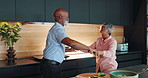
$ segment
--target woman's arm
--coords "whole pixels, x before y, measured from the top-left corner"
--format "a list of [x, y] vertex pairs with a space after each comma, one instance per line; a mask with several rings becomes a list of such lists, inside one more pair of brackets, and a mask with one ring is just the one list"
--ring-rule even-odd
[[112, 57], [112, 55], [116, 53], [116, 51], [117, 43], [115, 39], [114, 41], [112, 41], [110, 42], [108, 50], [101, 51], [97, 51], [96, 54], [98, 57], [100, 55], [104, 57]]

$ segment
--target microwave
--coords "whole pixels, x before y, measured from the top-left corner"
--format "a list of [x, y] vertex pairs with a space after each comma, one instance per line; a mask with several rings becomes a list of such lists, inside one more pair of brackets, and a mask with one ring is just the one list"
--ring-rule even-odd
[[128, 43], [124, 43], [126, 44], [117, 44], [117, 51], [128, 51]]

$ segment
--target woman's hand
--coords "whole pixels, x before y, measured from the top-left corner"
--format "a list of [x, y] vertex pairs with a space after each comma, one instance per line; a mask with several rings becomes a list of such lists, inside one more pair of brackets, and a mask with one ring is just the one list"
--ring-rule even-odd
[[98, 56], [103, 55], [103, 51], [96, 51], [95, 55]]

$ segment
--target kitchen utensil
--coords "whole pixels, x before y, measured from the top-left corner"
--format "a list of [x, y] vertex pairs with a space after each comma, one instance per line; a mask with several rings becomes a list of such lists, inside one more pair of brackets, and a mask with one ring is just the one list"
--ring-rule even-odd
[[137, 73], [138, 74], [144, 73], [144, 72], [148, 71], [148, 68], [144, 69]]
[[77, 74], [76, 78], [110, 78], [109, 75], [110, 74], [104, 74], [106, 75], [102, 77], [98, 77], [98, 73], [83, 73], [78, 75]]

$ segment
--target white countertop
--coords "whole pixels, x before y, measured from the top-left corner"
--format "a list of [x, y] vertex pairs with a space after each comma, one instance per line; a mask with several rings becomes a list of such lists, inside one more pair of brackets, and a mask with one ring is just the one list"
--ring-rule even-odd
[[[93, 55], [89, 53], [85, 53], [80, 51], [76, 51], [72, 52], [66, 52], [65, 55], [68, 56], [70, 56], [64, 60], [78, 59], [83, 58], [95, 57]], [[43, 55], [37, 55], [35, 56], [33, 57], [37, 59], [42, 59], [43, 57]]]

